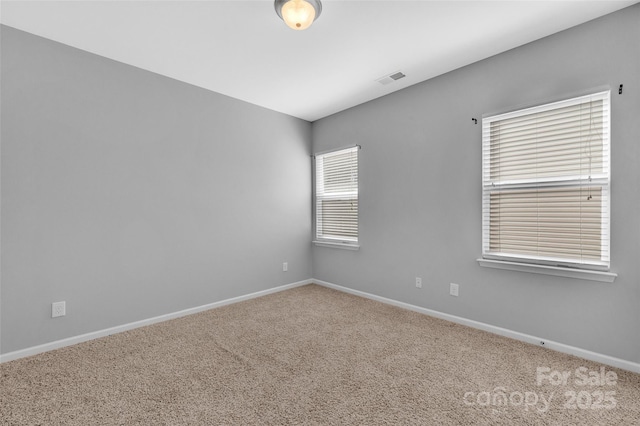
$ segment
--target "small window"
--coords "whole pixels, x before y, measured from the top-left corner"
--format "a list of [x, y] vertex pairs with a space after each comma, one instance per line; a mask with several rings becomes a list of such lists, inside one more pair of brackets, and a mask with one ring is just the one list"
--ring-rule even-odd
[[609, 91], [490, 117], [483, 118], [483, 258], [587, 269], [608, 270], [610, 265], [609, 233], [610, 183], [610, 96]]
[[358, 146], [315, 155], [315, 224], [316, 242], [357, 246], [358, 238]]

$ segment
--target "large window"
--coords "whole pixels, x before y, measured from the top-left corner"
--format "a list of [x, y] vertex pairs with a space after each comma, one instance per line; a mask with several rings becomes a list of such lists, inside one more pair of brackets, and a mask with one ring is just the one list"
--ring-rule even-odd
[[346, 246], [356, 247], [358, 242], [358, 145], [350, 148], [315, 155], [315, 215], [316, 241], [322, 243], [340, 244]]
[[609, 91], [485, 118], [483, 124], [483, 258], [586, 269], [608, 270], [610, 262], [609, 248], [610, 140]]

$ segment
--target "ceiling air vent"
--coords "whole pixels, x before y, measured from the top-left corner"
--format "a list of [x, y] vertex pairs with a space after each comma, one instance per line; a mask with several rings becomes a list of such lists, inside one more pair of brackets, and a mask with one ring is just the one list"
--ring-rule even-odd
[[401, 73], [403, 72], [398, 72], [400, 71], [387, 75], [375, 80], [376, 81], [383, 85], [386, 85], [400, 79], [405, 77], [405, 74]]

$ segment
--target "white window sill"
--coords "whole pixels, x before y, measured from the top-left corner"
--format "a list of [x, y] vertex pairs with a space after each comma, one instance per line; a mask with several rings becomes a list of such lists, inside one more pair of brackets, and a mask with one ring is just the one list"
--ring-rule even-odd
[[319, 241], [313, 241], [313, 244], [317, 246], [324, 247], [336, 248], [350, 250], [359, 250], [360, 246], [358, 244], [341, 242]]
[[603, 282], [613, 282], [618, 274], [610, 272], [588, 270], [541, 265], [484, 259], [477, 259], [480, 266], [492, 268], [525, 272], [542, 274], [581, 279]]

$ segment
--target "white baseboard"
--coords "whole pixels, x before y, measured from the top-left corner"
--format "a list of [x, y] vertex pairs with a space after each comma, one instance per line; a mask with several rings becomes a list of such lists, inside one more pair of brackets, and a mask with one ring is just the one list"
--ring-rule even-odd
[[637, 373], [640, 373], [640, 364], [564, 344], [537, 337], [507, 329], [441, 312], [417, 306], [345, 287], [320, 280], [311, 280], [313, 283], [347, 293], [363, 297], [384, 303], [449, 321], [492, 333], [539, 346], [543, 345], [546, 348], [610, 366]]
[[80, 343], [137, 328], [173, 319], [247, 300], [278, 292], [308, 284], [314, 283], [312, 279], [309, 279], [264, 290], [212, 303], [183, 310], [105, 329], [59, 340], [15, 351], [0, 355], [0, 363], [6, 362], [29, 356]]
[[637, 373], [640, 373], [640, 364], [579, 348], [480, 322], [379, 296], [316, 279], [308, 279], [261, 291], [171, 313], [118, 326], [84, 334], [15, 351], [0, 355], [0, 363], [6, 362], [64, 347], [129, 330], [185, 316], [227, 305], [259, 297], [297, 287], [313, 283], [347, 293], [359, 296], [445, 320], [539, 346], [543, 341], [545, 348], [572, 355], [603, 364]]

